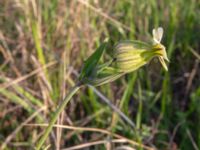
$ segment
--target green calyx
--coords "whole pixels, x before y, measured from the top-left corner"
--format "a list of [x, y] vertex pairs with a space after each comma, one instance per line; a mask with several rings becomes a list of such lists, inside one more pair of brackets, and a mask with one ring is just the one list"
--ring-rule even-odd
[[124, 41], [126, 42], [122, 42], [117, 45], [115, 51], [115, 67], [122, 72], [127, 73], [134, 71], [141, 67], [147, 63], [152, 59], [154, 54], [153, 51], [149, 50], [151, 49], [151, 46], [145, 43], [144, 43], [137, 41]]

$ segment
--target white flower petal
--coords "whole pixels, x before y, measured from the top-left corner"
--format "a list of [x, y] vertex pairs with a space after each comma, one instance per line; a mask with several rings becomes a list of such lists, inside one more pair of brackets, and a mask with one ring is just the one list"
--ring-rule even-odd
[[153, 35], [153, 39], [156, 44], [160, 43], [163, 35], [163, 29], [164, 28], [160, 27], [156, 29], [153, 29], [152, 33]]

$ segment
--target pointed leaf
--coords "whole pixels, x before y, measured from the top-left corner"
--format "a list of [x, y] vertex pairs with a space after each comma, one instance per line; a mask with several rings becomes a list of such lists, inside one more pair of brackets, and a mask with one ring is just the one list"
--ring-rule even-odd
[[97, 65], [100, 59], [103, 54], [103, 53], [105, 50], [105, 48], [107, 44], [105, 41], [104, 43], [100, 45], [94, 53], [84, 62], [84, 66], [83, 67], [80, 75], [79, 80], [83, 80], [82, 79], [90, 77], [91, 74], [92, 76], [93, 71]]

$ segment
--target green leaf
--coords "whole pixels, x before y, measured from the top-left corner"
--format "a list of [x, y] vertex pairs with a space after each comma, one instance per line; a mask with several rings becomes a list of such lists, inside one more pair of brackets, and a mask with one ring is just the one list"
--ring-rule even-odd
[[107, 43], [108, 42], [104, 42], [104, 43], [100, 45], [97, 49], [84, 63], [79, 79], [81, 81], [85, 78], [87, 78], [91, 76], [100, 59], [103, 54], [103, 53], [105, 50]]

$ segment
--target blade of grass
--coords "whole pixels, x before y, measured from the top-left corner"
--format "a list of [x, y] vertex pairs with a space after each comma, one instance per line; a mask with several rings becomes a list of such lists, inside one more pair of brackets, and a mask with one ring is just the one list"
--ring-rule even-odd
[[[36, 48], [39, 61], [43, 67], [44, 66], [46, 65], [46, 63], [45, 56], [42, 48], [41, 39], [40, 29], [39, 22], [35, 19], [33, 19], [32, 24], [31, 28], [32, 27], [33, 40], [34, 38], [35, 46]], [[52, 91], [51, 83], [50, 85], [50, 80], [48, 72], [49, 71], [45, 68], [44, 69], [44, 74], [48, 83], [48, 85]]]
[[[33, 95], [20, 86], [19, 85], [15, 85], [12, 80], [11, 82], [8, 81], [10, 80], [4, 77], [0, 77], [0, 81], [1, 80], [3, 81], [3, 85], [6, 85], [2, 88], [0, 88], [0, 90], [7, 90], [3, 88], [6, 88], [11, 85], [12, 85], [13, 88], [19, 93], [25, 97], [29, 100], [30, 100], [30, 102], [38, 106], [38, 107], [42, 107], [43, 105], [40, 99], [35, 98]], [[22, 77], [18, 78], [20, 79], [24, 78]], [[11, 83], [13, 84], [10, 84]]]
[[41, 44], [40, 37], [41, 39], [39, 32], [39, 26], [37, 21], [35, 19], [32, 23], [32, 29], [33, 37], [35, 44], [38, 56], [38, 58], [41, 64], [44, 65], [46, 64], [46, 61], [44, 56], [43, 51]]
[[41, 103], [42, 100], [36, 98], [31, 94], [21, 87], [19, 86], [14, 85], [16, 86], [13, 86], [14, 89], [25, 97], [29, 100], [31, 100], [29, 101], [39, 107], [42, 107], [43, 105], [42, 101]]
[[9, 91], [5, 89], [0, 89], [0, 93], [4, 96], [9, 99], [13, 102], [17, 104], [22, 106], [23, 108], [29, 112], [33, 112], [33, 111], [29, 104], [22, 99], [14, 93]]
[[128, 114], [128, 108], [129, 104], [128, 101], [129, 103], [128, 99], [129, 101], [131, 94], [132, 96], [133, 90], [133, 89], [135, 82], [137, 78], [137, 74], [133, 74], [128, 82], [128, 84], [124, 93], [120, 102], [120, 109], [123, 109], [125, 112], [125, 114]]
[[138, 81], [138, 102], [139, 104], [137, 113], [136, 118], [137, 122], [136, 120], [136, 125], [137, 129], [140, 129], [141, 127], [142, 113], [143, 108], [142, 95], [142, 91], [140, 81]]
[[122, 112], [114, 105], [113, 105], [109, 99], [108, 99], [102, 94], [94, 87], [92, 86], [88, 86], [93, 89], [93, 90], [103, 101], [104, 102], [110, 107], [117, 113], [120, 115], [118, 116], [121, 116], [125, 121], [131, 125], [131, 127], [135, 128], [135, 124]]
[[[137, 76], [137, 74], [133, 74], [128, 82], [128, 86], [127, 84], [126, 89], [124, 92], [119, 105], [119, 109], [123, 111], [126, 115], [128, 115], [129, 107], [129, 101], [132, 94], [133, 89]], [[116, 113], [115, 113], [113, 117], [114, 121], [111, 126], [112, 129], [114, 129], [114, 127], [117, 123], [119, 118], [118, 117]]]

